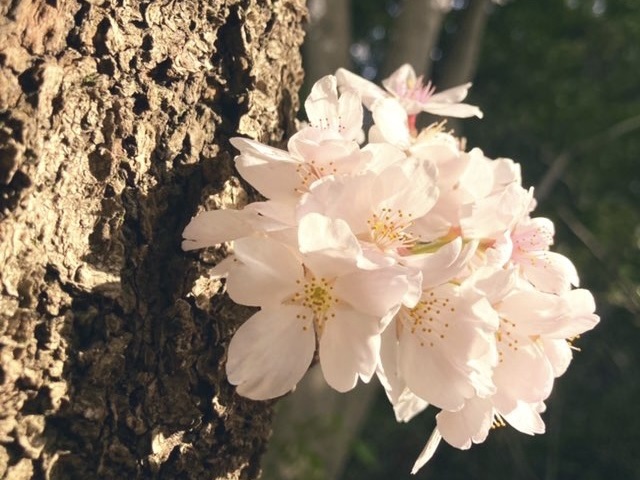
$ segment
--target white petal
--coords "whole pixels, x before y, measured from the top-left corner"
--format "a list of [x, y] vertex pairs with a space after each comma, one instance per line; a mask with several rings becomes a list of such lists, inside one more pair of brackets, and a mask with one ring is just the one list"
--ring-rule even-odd
[[235, 255], [239, 262], [230, 272], [227, 281], [227, 291], [229, 295], [235, 302], [243, 305], [256, 306], [278, 305], [298, 288], [296, 281], [304, 278], [303, 267], [290, 248], [269, 238], [260, 238], [246, 237], [235, 242]]
[[509, 411], [515, 407], [518, 401], [523, 401], [529, 403], [535, 403], [545, 400], [551, 392], [554, 381], [554, 375], [550, 364], [539, 345], [524, 345], [521, 338], [520, 345], [516, 348], [502, 348], [502, 361], [495, 370], [493, 379], [499, 391], [494, 397], [494, 401], [501, 411]]
[[543, 339], [544, 351], [552, 367], [555, 377], [561, 376], [567, 369], [572, 359], [572, 350], [566, 340], [562, 339]]
[[386, 92], [375, 84], [347, 70], [341, 68], [337, 70], [336, 74], [338, 85], [341, 91], [346, 91], [350, 89], [355, 91], [360, 95], [362, 103], [369, 109], [374, 102], [374, 101], [387, 96]]
[[348, 307], [338, 305], [334, 310], [335, 316], [327, 320], [320, 338], [319, 347], [320, 364], [325, 378], [330, 386], [340, 392], [345, 392], [352, 389], [357, 383], [358, 377], [367, 382], [371, 379], [379, 362], [380, 338], [379, 319], [356, 311]]
[[445, 411], [441, 411], [436, 417], [437, 423], [437, 427], [445, 441], [456, 448], [463, 449], [467, 449], [471, 447], [472, 443], [482, 443], [487, 437], [493, 421], [493, 407], [490, 401], [478, 398], [474, 398], [467, 401], [462, 409], [455, 412]]
[[398, 367], [398, 342], [396, 332], [396, 323], [388, 326], [382, 334], [382, 342], [380, 352], [380, 363], [376, 372], [379, 379], [384, 388], [388, 398], [393, 407], [397, 422], [407, 422], [427, 407], [428, 403], [411, 392], [406, 386], [406, 384], [400, 374]]
[[316, 128], [336, 131], [342, 135], [345, 139], [354, 140], [361, 136], [362, 120], [362, 107], [358, 93], [347, 91], [338, 99], [336, 77], [328, 75], [322, 78], [315, 83], [305, 103], [305, 109], [311, 125]]
[[360, 97], [356, 92], [346, 91], [340, 96], [338, 104], [338, 124], [339, 132], [347, 139], [352, 140], [356, 140], [362, 137], [363, 110]]
[[430, 100], [436, 103], [455, 104], [459, 103], [467, 97], [468, 91], [472, 85], [472, 83], [467, 83], [433, 94], [430, 98]]
[[190, 250], [217, 245], [221, 243], [236, 239], [241, 237], [250, 235], [254, 231], [249, 221], [252, 213], [241, 210], [226, 209], [228, 210], [214, 210], [202, 212], [193, 218], [185, 228], [182, 235], [184, 239], [182, 243], [183, 250]]
[[434, 288], [452, 279], [459, 275], [468, 267], [470, 259], [474, 254], [478, 245], [478, 241], [474, 241], [463, 243], [462, 237], [458, 237], [439, 248], [436, 252], [432, 253], [413, 255], [403, 257], [402, 262], [414, 268], [420, 269], [423, 275], [423, 289]]
[[336, 295], [360, 311], [381, 318], [393, 309], [397, 309], [404, 300], [407, 293], [416, 291], [416, 286], [410, 282], [420, 282], [421, 277], [416, 277], [414, 272], [400, 266], [395, 266], [372, 270], [358, 270], [336, 279], [335, 288]]
[[427, 443], [415, 462], [411, 470], [411, 474], [416, 474], [433, 456], [442, 438], [437, 428], [432, 432], [432, 433]]
[[403, 151], [387, 143], [370, 143], [363, 147], [361, 152], [367, 154], [367, 161], [360, 167], [359, 171], [363, 172], [368, 171], [379, 173], [390, 166], [396, 164], [398, 164], [406, 160], [406, 156]]
[[519, 262], [523, 271], [524, 276], [537, 288], [543, 291], [558, 294], [568, 291], [572, 285], [579, 286], [579, 278], [575, 267], [571, 261], [563, 255], [554, 252], [546, 251], [540, 252], [531, 252], [527, 255], [522, 256], [523, 260]]
[[421, 341], [417, 336], [410, 333], [405, 326], [400, 338], [399, 353], [399, 362], [401, 375], [405, 380], [409, 389], [425, 401], [437, 407], [449, 410], [456, 410], [463, 406], [466, 398], [471, 397], [474, 393], [473, 388], [452, 366], [439, 350]]
[[538, 434], [543, 434], [545, 431], [545, 425], [540, 415], [536, 410], [535, 405], [528, 404], [524, 402], [518, 402], [516, 408], [509, 412], [500, 412], [508, 423], [520, 432], [531, 435]]
[[400, 164], [391, 166], [380, 173], [373, 184], [372, 202], [377, 208], [384, 207], [395, 212], [400, 211], [404, 215], [414, 220], [423, 216], [431, 209], [438, 199], [439, 190], [436, 185], [437, 170], [432, 163], [412, 158], [408, 158]]
[[280, 396], [291, 390], [302, 377], [310, 365], [315, 349], [315, 336], [311, 321], [304, 322], [296, 316], [305, 310], [296, 306], [282, 306], [275, 310], [262, 310], [256, 313], [240, 327], [230, 342], [226, 367], [229, 382], [237, 386], [237, 392], [241, 395], [256, 400], [264, 400]]
[[421, 103], [422, 111], [441, 116], [445, 116], [459, 118], [467, 118], [475, 116], [479, 118], [483, 118], [483, 113], [477, 106], [461, 103], [453, 104], [441, 103], [437, 103], [431, 98], [427, 103]]
[[373, 120], [386, 141], [395, 146], [404, 150], [409, 148], [411, 144], [411, 137], [408, 124], [407, 113], [405, 109], [396, 99], [390, 98], [384, 98], [375, 102], [372, 107]]
[[295, 201], [299, 196], [301, 181], [297, 169], [299, 162], [288, 154], [288, 152], [264, 145], [252, 140], [237, 137], [231, 139], [231, 143], [242, 152], [235, 159], [235, 165], [242, 177], [258, 190], [261, 194], [270, 199], [286, 199]]
[[355, 265], [355, 260], [357, 256], [361, 254], [361, 249], [358, 241], [346, 222], [341, 219], [333, 219], [318, 213], [309, 213], [302, 217], [299, 222], [298, 235], [298, 242], [300, 253], [323, 252], [329, 254], [334, 253], [336, 257], [344, 258], [350, 260], [350, 265]]

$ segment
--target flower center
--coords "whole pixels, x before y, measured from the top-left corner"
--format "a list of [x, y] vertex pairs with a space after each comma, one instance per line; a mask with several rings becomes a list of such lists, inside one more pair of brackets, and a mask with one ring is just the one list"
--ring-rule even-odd
[[[332, 308], [337, 304], [337, 300], [333, 294], [333, 286], [327, 279], [321, 278], [311, 277], [305, 281], [298, 280], [297, 283], [302, 285], [302, 288], [294, 294], [292, 302], [307, 308], [311, 310], [317, 333], [321, 335], [325, 323], [331, 318], [335, 317], [335, 313], [331, 312]], [[307, 319], [306, 315], [298, 315], [298, 317], [303, 320]]]
[[421, 346], [425, 346], [434, 347], [436, 342], [440, 342], [446, 338], [448, 332], [450, 315], [455, 312], [455, 308], [451, 306], [449, 298], [436, 296], [434, 292], [431, 292], [412, 309], [403, 308], [402, 311], [405, 315], [401, 315], [403, 326], [408, 329], [411, 333], [418, 336]]
[[504, 318], [500, 318], [500, 324], [498, 330], [495, 335], [498, 343], [499, 362], [502, 363], [504, 359], [504, 349], [510, 349], [514, 351], [518, 351], [519, 345], [519, 341], [514, 332], [515, 323]]
[[423, 76], [419, 76], [413, 81], [408, 81], [398, 93], [403, 98], [414, 100], [423, 103], [427, 101], [432, 96], [436, 89], [429, 80], [425, 86], [423, 82]]
[[[445, 119], [439, 122], [435, 122], [422, 129], [418, 135], [418, 142], [425, 142], [435, 138], [440, 134], [447, 133], [446, 128], [447, 119]], [[452, 129], [448, 133], [453, 133]]]
[[412, 225], [411, 214], [406, 215], [400, 210], [393, 211], [388, 208], [382, 208], [380, 214], [373, 213], [367, 222], [370, 232], [371, 240], [379, 246], [383, 250], [389, 249], [408, 248], [412, 247], [416, 243], [416, 238], [403, 230]]
[[320, 178], [337, 173], [337, 171], [332, 160], [325, 165], [319, 165], [314, 159], [308, 162], [300, 163], [296, 166], [296, 172], [300, 179], [301, 187], [295, 189], [299, 193], [307, 192], [310, 185]]

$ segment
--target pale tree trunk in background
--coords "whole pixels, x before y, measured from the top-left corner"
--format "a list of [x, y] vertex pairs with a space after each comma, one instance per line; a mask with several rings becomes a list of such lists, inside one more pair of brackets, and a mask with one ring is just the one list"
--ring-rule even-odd
[[280, 401], [277, 406], [273, 426], [273, 436], [270, 441], [264, 460], [264, 480], [334, 480], [340, 478], [353, 444], [377, 394], [384, 394], [376, 378], [368, 385], [358, 385], [352, 392], [340, 393], [330, 388], [324, 379], [319, 364], [308, 372], [292, 394]]
[[[472, 81], [476, 70], [481, 50], [483, 36], [492, 6], [492, 0], [470, 0], [470, 3], [463, 15], [461, 23], [456, 33], [452, 46], [445, 54], [441, 73], [438, 83], [438, 89], [442, 90]], [[458, 135], [462, 135], [463, 131], [464, 119], [450, 118], [447, 123], [448, 127], [454, 130]]]
[[390, 42], [382, 72], [382, 78], [386, 77], [401, 65], [405, 63], [411, 64], [418, 75], [423, 74], [428, 78], [432, 62], [430, 56], [432, 49], [436, 46], [446, 14], [450, 9], [450, 0], [404, 0], [401, 12], [394, 22], [390, 35]]
[[465, 11], [460, 25], [457, 31], [451, 48], [445, 53], [442, 70], [438, 84], [439, 91], [448, 88], [472, 81], [476, 70], [486, 25], [492, 5], [492, 0], [470, 0], [470, 4]]
[[349, 49], [351, 41], [351, 11], [350, 2], [346, 0], [308, 0], [307, 4], [309, 12], [309, 22], [306, 28], [306, 36], [303, 46], [303, 58], [306, 84], [310, 86], [321, 77], [334, 73], [339, 68], [350, 68], [350, 60]]
[[207, 270], [225, 251], [186, 255], [180, 248], [181, 231], [192, 215], [204, 207], [233, 206], [252, 198], [234, 176], [229, 137], [242, 134], [274, 144], [290, 134], [302, 73], [298, 48], [302, 40], [303, 1], [291, 0], [187, 0], [168, 2], [18, 0], [0, 5], [0, 478], [105, 479], [163, 478], [170, 479], [253, 479], [259, 475], [259, 459], [270, 431], [271, 404], [244, 400], [236, 395], [223, 374], [226, 344], [248, 312], [221, 296], [220, 283], [207, 279]]

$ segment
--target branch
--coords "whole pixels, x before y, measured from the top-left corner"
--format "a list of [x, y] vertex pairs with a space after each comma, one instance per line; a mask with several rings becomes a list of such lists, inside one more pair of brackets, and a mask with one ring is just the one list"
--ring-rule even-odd
[[541, 202], [548, 197], [556, 183], [559, 181], [570, 162], [575, 156], [593, 149], [601, 147], [623, 136], [624, 135], [640, 128], [640, 114], [621, 121], [613, 125], [601, 133], [583, 140], [577, 143], [571, 148], [556, 157], [542, 179], [536, 187], [536, 199]]

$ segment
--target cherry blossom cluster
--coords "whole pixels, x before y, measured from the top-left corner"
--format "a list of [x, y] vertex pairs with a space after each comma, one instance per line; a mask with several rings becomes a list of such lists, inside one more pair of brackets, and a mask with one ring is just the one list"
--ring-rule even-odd
[[[578, 288], [578, 276], [571, 260], [550, 250], [555, 228], [549, 219], [531, 216], [535, 203], [532, 190], [522, 187], [520, 165], [507, 158], [488, 159], [479, 148], [469, 150], [439, 121], [419, 130], [415, 118], [422, 112], [451, 117], [483, 117], [478, 107], [462, 103], [471, 84], [438, 92], [405, 64], [383, 83], [384, 89], [344, 69], [317, 81], [304, 105], [309, 122], [289, 139], [286, 151], [246, 138], [233, 138], [230, 143], [241, 153], [234, 159], [238, 173], [266, 198], [242, 208], [206, 211], [194, 217], [184, 230], [183, 249], [190, 250], [232, 242], [233, 254], [216, 267], [214, 274], [226, 277], [226, 290], [233, 301], [260, 309], [239, 328], [230, 342], [226, 367], [228, 378], [240, 395], [257, 400], [272, 399], [291, 391], [307, 371], [316, 355], [328, 385], [342, 393], [377, 376], [385, 389], [398, 421], [408, 421], [431, 404], [439, 409], [435, 428], [413, 469], [414, 473], [429, 460], [441, 439], [461, 450], [484, 441], [492, 427], [508, 424], [527, 435], [545, 432], [541, 416], [556, 377], [566, 370], [572, 358], [572, 341], [599, 322], [591, 292]], [[374, 122], [364, 143], [363, 106], [370, 110]]]

